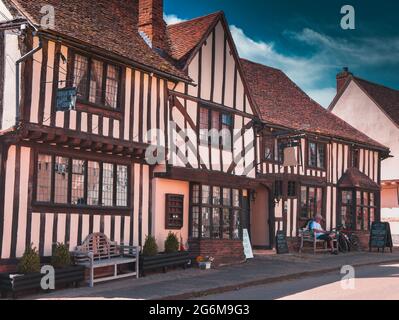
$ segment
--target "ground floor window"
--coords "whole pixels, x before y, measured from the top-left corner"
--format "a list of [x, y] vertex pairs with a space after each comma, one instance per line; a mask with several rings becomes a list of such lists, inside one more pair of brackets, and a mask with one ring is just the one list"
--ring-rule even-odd
[[322, 215], [323, 207], [323, 188], [319, 187], [307, 186], [301, 186], [301, 200], [300, 219], [309, 219], [313, 218], [317, 213]]
[[341, 190], [341, 223], [346, 227], [351, 229], [368, 231], [370, 229], [371, 223], [375, 221], [376, 211], [376, 194], [373, 192], [358, 190]]
[[242, 190], [215, 186], [193, 184], [191, 187], [191, 193], [190, 210], [191, 214], [190, 233], [192, 238], [196, 239], [200, 238], [205, 239], [230, 239], [237, 240], [242, 238], [242, 228], [241, 223], [243, 215], [242, 204]]
[[36, 201], [42, 203], [63, 204], [80, 206], [85, 205], [85, 206], [124, 207], [128, 207], [128, 166], [111, 163], [107, 163], [95, 161], [43, 154], [38, 154], [37, 161], [37, 170]]

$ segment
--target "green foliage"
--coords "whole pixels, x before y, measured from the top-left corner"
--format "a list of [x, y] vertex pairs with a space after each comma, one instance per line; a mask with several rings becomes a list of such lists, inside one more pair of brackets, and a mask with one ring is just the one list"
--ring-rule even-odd
[[18, 273], [25, 274], [40, 272], [41, 267], [40, 262], [40, 256], [35, 246], [34, 248], [32, 243], [25, 251], [23, 255], [18, 264], [17, 269]]
[[158, 253], [158, 247], [156, 241], [156, 239], [152, 236], [147, 236], [145, 242], [143, 249], [143, 255], [151, 257], [152, 256], [156, 256]]
[[71, 256], [68, 248], [65, 244], [59, 243], [57, 243], [53, 250], [53, 252], [51, 260], [51, 265], [55, 268], [64, 268], [69, 266], [72, 264], [71, 260]]
[[169, 232], [168, 236], [165, 242], [165, 252], [168, 253], [175, 253], [179, 251], [179, 241], [177, 237], [174, 233], [170, 232]]

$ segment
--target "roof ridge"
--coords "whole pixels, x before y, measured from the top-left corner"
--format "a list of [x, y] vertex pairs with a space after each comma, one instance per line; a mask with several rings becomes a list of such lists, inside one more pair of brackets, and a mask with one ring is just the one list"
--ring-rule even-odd
[[361, 78], [357, 76], [353, 76], [353, 77], [355, 80], [359, 80], [367, 83], [372, 85], [387, 89], [399, 93], [399, 89], [392, 88], [385, 85], [374, 82], [371, 81], [363, 78]]
[[208, 18], [214, 15], [215, 17], [221, 14], [224, 14], [224, 11], [220, 10], [209, 14], [204, 15], [194, 18], [190, 19], [175, 23], [167, 25], [167, 28], [170, 27], [178, 26], [183, 24], [196, 21], [201, 19]]
[[285, 73], [280, 69], [275, 67], [269, 66], [259, 62], [253, 61], [245, 58], [241, 58], [240, 56], [240, 60], [246, 62], [256, 65], [258, 65], [264, 67], [265, 67], [276, 70], [277, 71], [278, 71]]

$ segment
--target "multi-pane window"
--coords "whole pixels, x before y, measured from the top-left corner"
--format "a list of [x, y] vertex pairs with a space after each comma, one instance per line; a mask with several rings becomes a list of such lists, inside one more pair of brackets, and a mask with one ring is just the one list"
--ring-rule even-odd
[[60, 204], [66, 204], [68, 201], [68, 182], [70, 169], [69, 166], [69, 160], [68, 158], [56, 156], [55, 158], [54, 171], [54, 179], [55, 183], [54, 190], [54, 202]]
[[88, 173], [88, 182], [87, 205], [92, 206], [97, 206], [99, 205], [99, 201], [100, 173], [100, 164], [97, 162], [90, 161], [89, 160], [87, 169]]
[[193, 184], [191, 188], [191, 222], [190, 229], [192, 238], [217, 239], [240, 239], [242, 235], [241, 217], [242, 213], [241, 202], [241, 192], [237, 189], [224, 188], [219, 186], [213, 186]]
[[341, 190], [341, 223], [347, 228], [356, 230], [360, 230], [369, 231], [371, 224], [375, 221], [376, 209], [377, 211], [375, 200], [375, 193], [366, 191], [356, 190]]
[[47, 155], [38, 155], [37, 172], [37, 201], [44, 202], [49, 202], [51, 194], [51, 177], [53, 164], [52, 163], [52, 157]]
[[301, 186], [301, 205], [300, 218], [305, 219], [313, 218], [317, 213], [322, 215], [323, 211], [323, 189], [319, 187]]
[[42, 203], [60, 204], [80, 206], [85, 206], [128, 207], [128, 167], [123, 165], [117, 165], [64, 157], [41, 154], [39, 154], [37, 164], [37, 176], [36, 201]]
[[356, 191], [356, 230], [363, 230], [367, 231], [370, 229], [371, 223], [375, 221], [376, 206], [375, 199], [375, 194], [373, 193], [362, 191]]
[[209, 110], [205, 108], [200, 108], [199, 131], [200, 130], [199, 134], [200, 136], [200, 141], [207, 144], [209, 139], [209, 131], [208, 133], [209, 125]]
[[103, 166], [103, 170], [102, 191], [102, 206], [112, 206], [113, 202], [113, 198], [114, 178], [114, 165], [109, 163], [104, 163]]
[[231, 147], [232, 142], [233, 122], [232, 116], [229, 114], [222, 114], [221, 121], [221, 128], [222, 132], [221, 133], [222, 139], [222, 143], [225, 148], [230, 149]]
[[231, 149], [232, 144], [232, 140], [233, 120], [232, 115], [227, 113], [223, 113], [203, 107], [200, 107], [199, 128], [199, 135], [201, 143], [206, 144], [210, 143], [215, 146], [222, 145], [226, 149]]
[[263, 156], [265, 161], [271, 162], [282, 163], [284, 162], [284, 145], [282, 142], [275, 138], [271, 136], [265, 136], [263, 139], [264, 152]]
[[351, 212], [352, 210], [353, 196], [353, 192], [351, 191], [342, 191], [341, 196], [341, 223], [344, 227], [349, 228], [351, 228], [352, 224], [352, 216]]
[[114, 65], [106, 63], [97, 59], [89, 58], [79, 54], [75, 54], [73, 80], [74, 78], [74, 85], [77, 89], [79, 99], [98, 105], [116, 109], [118, 106], [118, 99], [120, 83], [120, 68]]
[[84, 205], [86, 204], [85, 197], [85, 174], [86, 166], [85, 161], [81, 160], [72, 160], [72, 198], [71, 200], [73, 205]]
[[309, 142], [308, 145], [308, 166], [312, 168], [323, 169], [325, 169], [325, 159], [326, 154], [325, 149], [326, 151], [326, 146], [324, 143], [314, 142]]
[[83, 98], [87, 96], [88, 89], [87, 84], [88, 86], [88, 67], [89, 63], [88, 59], [84, 56], [77, 54], [75, 55], [74, 68], [74, 85], [77, 89], [78, 97]]

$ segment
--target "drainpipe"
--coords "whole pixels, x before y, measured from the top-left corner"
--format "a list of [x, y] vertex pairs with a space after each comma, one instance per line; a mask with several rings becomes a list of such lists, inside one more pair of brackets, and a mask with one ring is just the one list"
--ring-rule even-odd
[[[20, 64], [32, 56], [37, 52], [42, 49], [42, 41], [40, 37], [39, 38], [39, 43], [38, 47], [34, 49], [27, 53], [18, 60], [16, 62], [16, 117], [16, 121], [15, 126], [19, 128], [20, 116]], [[35, 32], [32, 34], [34, 35], [37, 33]]]

